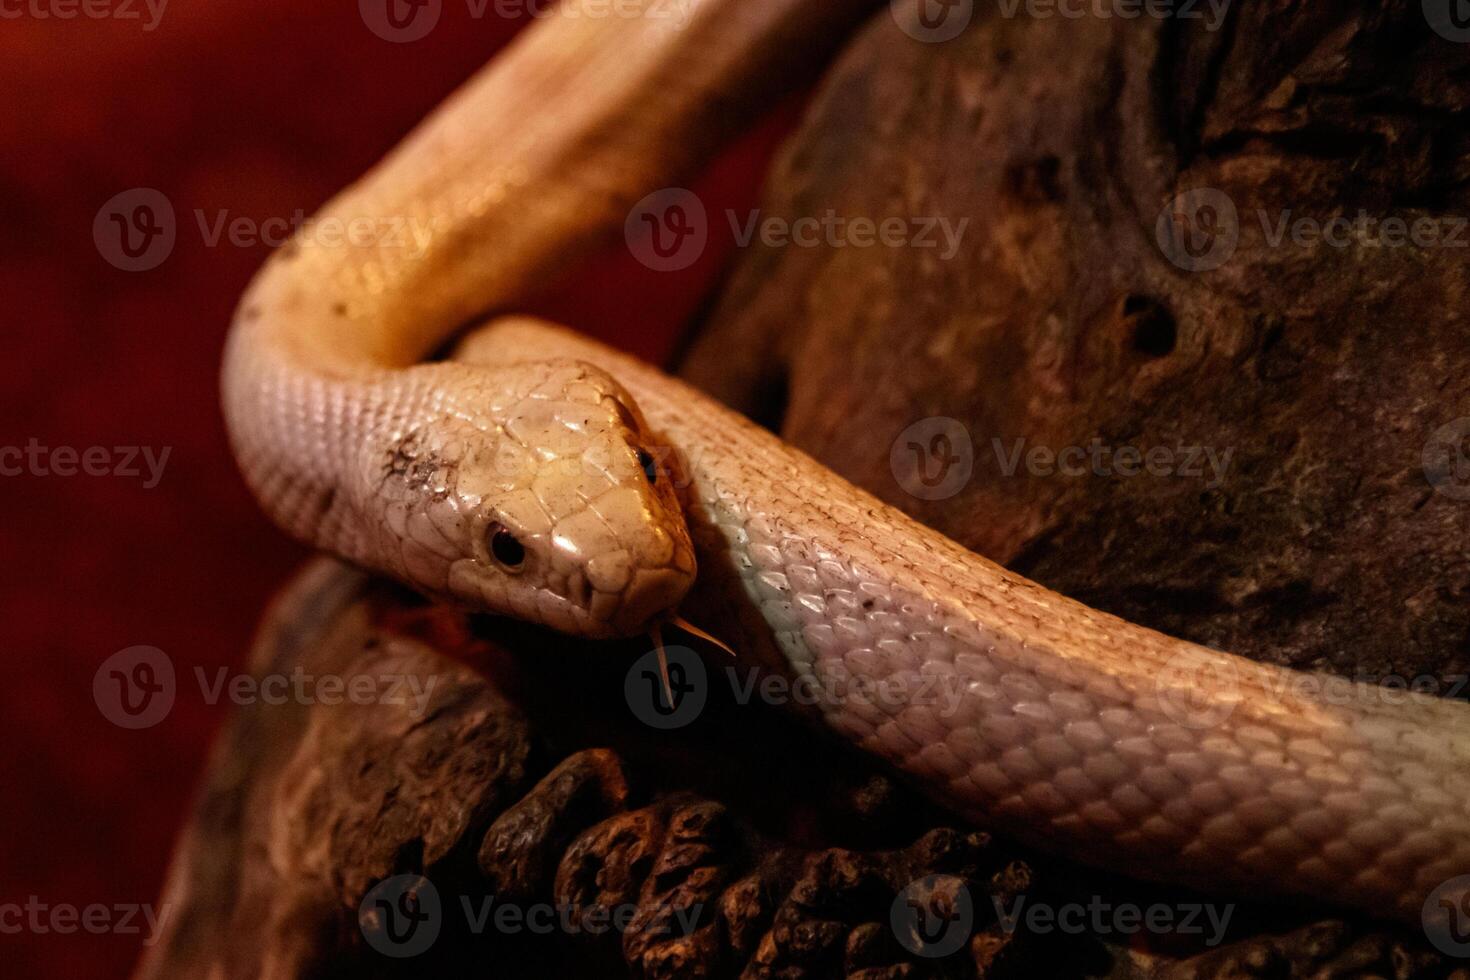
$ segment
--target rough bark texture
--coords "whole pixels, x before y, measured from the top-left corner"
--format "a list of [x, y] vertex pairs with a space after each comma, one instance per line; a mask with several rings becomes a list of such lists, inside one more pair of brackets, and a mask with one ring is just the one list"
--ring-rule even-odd
[[[1067, 594], [1174, 634], [1265, 660], [1368, 678], [1436, 678], [1443, 694], [1470, 668], [1469, 512], [1459, 430], [1438, 431], [1470, 412], [1463, 316], [1470, 238], [1465, 230], [1470, 50], [1430, 31], [1417, 3], [1231, 4], [1218, 31], [1192, 20], [981, 16], [953, 41], [919, 43], [882, 12], [834, 70], [769, 183], [767, 216], [970, 220], [951, 258], [939, 247], [754, 247], [744, 253], [688, 356], [685, 374], [859, 483], [967, 544]], [[1083, 975], [1190, 977], [1448, 976], [1455, 966], [1407, 931], [1239, 903], [1223, 947], [1175, 933], [1061, 935], [1003, 930], [996, 912], [1022, 902], [1192, 902], [1194, 897], [1066, 868], [964, 826], [780, 714], [715, 700], [689, 729], [658, 733], [632, 719], [621, 693], [631, 651], [594, 651], [461, 619], [324, 564], [295, 585], [262, 633], [255, 669], [437, 677], [427, 712], [391, 705], [243, 709], [222, 741], [169, 887], [174, 922], [142, 976], [315, 977], [376, 975], [869, 977]], [[956, 419], [969, 438], [970, 479], [943, 499], [921, 499], [889, 451], [909, 424], [935, 415]], [[1027, 465], [1027, 451], [1089, 445], [1172, 450], [1169, 469], [1192, 468], [1186, 446], [1231, 453], [1222, 478], [1184, 473], [1068, 476]], [[440, 937], [422, 955], [399, 960], [374, 948], [373, 897], [403, 876], [426, 876], [442, 906]], [[914, 956], [890, 921], [896, 896], [945, 916], [962, 882], [973, 900], [974, 926], [954, 955]], [[493, 897], [503, 906], [561, 906], [578, 922], [626, 909], [621, 929], [473, 930], [459, 904]], [[1397, 244], [1389, 226], [1361, 225], [1342, 246], [1294, 242], [1290, 221], [1360, 215], [1435, 220], [1439, 245]]]

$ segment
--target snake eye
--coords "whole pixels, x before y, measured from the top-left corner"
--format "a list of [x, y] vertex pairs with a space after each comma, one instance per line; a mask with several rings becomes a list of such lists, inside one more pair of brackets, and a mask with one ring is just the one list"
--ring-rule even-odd
[[526, 555], [525, 549], [512, 532], [500, 523], [496, 522], [489, 525], [487, 532], [489, 551], [498, 564], [509, 570], [518, 569], [524, 562]]
[[638, 449], [636, 454], [639, 464], [642, 468], [649, 483], [656, 484], [658, 472], [655, 459], [649, 452], [643, 449]]

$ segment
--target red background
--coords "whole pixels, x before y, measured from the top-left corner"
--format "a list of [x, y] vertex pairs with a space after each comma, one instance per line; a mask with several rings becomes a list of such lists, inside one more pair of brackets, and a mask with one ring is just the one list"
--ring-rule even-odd
[[[308, 212], [371, 164], [520, 27], [490, 12], [476, 20], [463, 0], [446, 0], [439, 26], [420, 42], [391, 44], [370, 33], [351, 1], [320, 5], [292, 0], [172, 0], [151, 33], [142, 20], [37, 18], [28, 5], [58, 0], [0, 0], [0, 146], [0, 371], [4, 374], [0, 446], [147, 446], [171, 451], [159, 485], [122, 477], [0, 477], [0, 543], [5, 557], [0, 629], [7, 666], [0, 689], [0, 782], [7, 798], [0, 813], [0, 907], [34, 898], [48, 907], [156, 903], [172, 845], [226, 706], [207, 704], [193, 673], [240, 665], [261, 607], [303, 555], [261, 517], [233, 469], [217, 407], [218, 358], [233, 305], [268, 249], [206, 244], [195, 215], [212, 224], [221, 211], [258, 222]], [[652, 357], [662, 354], [726, 257], [730, 242], [715, 244], [687, 274], [651, 274], [619, 246], [569, 279], [536, 309]], [[180, 690], [171, 714], [153, 728], [129, 732], [107, 722], [92, 699], [92, 676], [108, 655], [137, 643], [160, 647], [174, 662]], [[105, 262], [92, 237], [93, 219], [109, 197], [138, 186], [166, 193], [177, 215], [177, 243], [168, 260], [151, 272], [125, 273]], [[0, 934], [0, 958], [9, 976], [123, 977], [139, 954], [142, 936], [41, 933]], [[780, 111], [694, 184], [712, 210], [751, 202], [766, 155], [793, 115]]]

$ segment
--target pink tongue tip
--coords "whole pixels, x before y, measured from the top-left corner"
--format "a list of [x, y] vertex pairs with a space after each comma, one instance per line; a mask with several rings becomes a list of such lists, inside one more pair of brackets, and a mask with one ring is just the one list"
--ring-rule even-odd
[[669, 677], [667, 658], [662, 634], [663, 622], [679, 628], [720, 648], [733, 658], [738, 656], [732, 648], [717, 638], [696, 626], [675, 613], [671, 613], [662, 621], [654, 621], [648, 629], [657, 654], [660, 676], [668, 704], [674, 704], [672, 688]]
[[738, 658], [737, 652], [725, 643], [677, 614], [673, 614], [668, 617], [668, 623], [710, 643], [724, 651], [733, 658]]
[[650, 634], [656, 649], [660, 675], [663, 686], [667, 704], [671, 706], [675, 704], [668, 672], [667, 660], [662, 637], [662, 626], [656, 623], [650, 629]]

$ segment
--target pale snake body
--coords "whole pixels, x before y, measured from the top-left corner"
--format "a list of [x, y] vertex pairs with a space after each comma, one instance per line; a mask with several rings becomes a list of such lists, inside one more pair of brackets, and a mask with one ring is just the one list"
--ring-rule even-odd
[[[277, 522], [305, 540], [457, 602], [592, 637], [635, 634], [679, 603], [700, 573], [699, 595], [739, 617], [741, 651], [810, 681], [829, 726], [971, 818], [1087, 862], [1200, 886], [1308, 896], [1414, 921], [1438, 885], [1470, 872], [1470, 707], [1414, 694], [1391, 704], [1362, 684], [1333, 699], [1300, 683], [1303, 676], [1185, 643], [1087, 608], [1009, 573], [877, 500], [703, 395], [636, 361], [558, 329], [518, 320], [476, 334], [457, 362], [411, 366], [472, 317], [507, 309], [626, 215], [630, 203], [706, 155], [720, 96], [749, 89], [814, 31], [839, 29], [865, 4], [706, 0], [681, 7], [688, 20], [557, 15], [532, 30], [430, 119], [371, 175], [328, 205], [325, 215], [383, 225], [393, 218], [433, 230], [416, 248], [381, 239], [330, 248], [299, 242], [271, 260], [242, 302], [225, 361], [224, 404], [236, 453], [248, 481]], [[1470, 898], [1463, 883], [1436, 897], [1453, 916]], [[678, 448], [680, 465], [655, 469], [662, 445]], [[862, 697], [880, 680], [901, 699]]]

